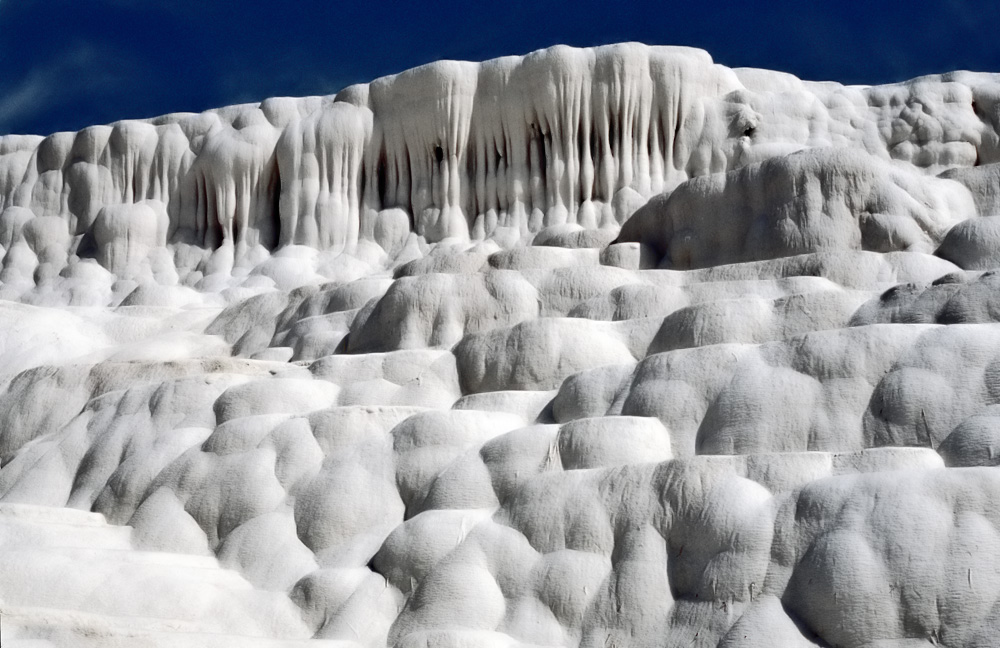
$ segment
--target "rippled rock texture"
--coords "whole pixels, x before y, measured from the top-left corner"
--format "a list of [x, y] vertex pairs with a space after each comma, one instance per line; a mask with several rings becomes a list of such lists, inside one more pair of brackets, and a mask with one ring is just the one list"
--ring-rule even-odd
[[874, 87], [805, 82], [784, 73], [718, 66], [704, 51], [626, 44], [590, 49], [560, 47], [481, 63], [438, 62], [324, 97], [288, 98], [49, 135], [0, 137], [0, 610], [5, 634], [49, 645], [325, 645], [345, 647], [838, 647], [995, 646], [1000, 629], [1000, 283], [1000, 264], [1000, 75], [960, 72]]

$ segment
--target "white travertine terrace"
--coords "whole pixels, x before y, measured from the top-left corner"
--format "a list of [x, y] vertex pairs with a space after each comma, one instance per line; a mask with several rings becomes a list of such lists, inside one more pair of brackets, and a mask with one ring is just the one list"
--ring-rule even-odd
[[957, 72], [872, 88], [808, 82], [779, 72], [722, 67], [700, 50], [624, 44], [590, 49], [561, 47], [480, 63], [438, 62], [323, 97], [287, 98], [49, 135], [0, 137], [0, 634], [27, 645], [441, 647], [837, 647], [995, 646], [1000, 630], [1000, 281], [1000, 103], [1000, 75]]

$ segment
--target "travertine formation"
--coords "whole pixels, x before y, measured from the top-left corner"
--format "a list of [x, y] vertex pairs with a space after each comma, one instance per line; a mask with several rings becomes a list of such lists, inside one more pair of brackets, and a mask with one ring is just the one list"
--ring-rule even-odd
[[1000, 627], [1000, 274], [1000, 131], [1000, 75], [959, 72], [874, 88], [805, 82], [783, 73], [721, 67], [702, 51], [628, 44], [590, 49], [560, 47], [482, 63], [438, 62], [324, 97], [288, 98], [49, 135], [0, 137], [0, 632], [33, 645], [259, 646], [424, 647], [837, 647], [995, 646]]

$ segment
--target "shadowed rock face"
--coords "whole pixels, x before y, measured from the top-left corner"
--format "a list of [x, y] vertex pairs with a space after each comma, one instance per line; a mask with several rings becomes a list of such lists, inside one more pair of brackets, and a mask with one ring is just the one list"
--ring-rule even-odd
[[804, 82], [783, 73], [721, 67], [701, 51], [625, 44], [584, 50], [561, 47], [482, 63], [438, 62], [324, 97], [288, 98], [37, 137], [0, 137], [0, 615], [17, 638], [67, 644], [224, 645], [297, 645], [311, 637], [332, 646], [705, 646], [993, 646], [1000, 631], [1000, 475], [1000, 285], [993, 270], [1000, 258], [1000, 75], [955, 73], [873, 88]]

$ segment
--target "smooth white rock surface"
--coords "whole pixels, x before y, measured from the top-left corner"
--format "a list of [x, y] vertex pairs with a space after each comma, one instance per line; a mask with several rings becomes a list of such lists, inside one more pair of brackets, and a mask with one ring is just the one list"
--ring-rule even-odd
[[1000, 274], [1000, 75], [957, 72], [872, 88], [803, 81], [779, 72], [720, 67], [703, 51], [632, 44], [585, 49], [562, 47], [480, 63], [441, 61], [322, 97], [285, 98], [49, 135], [0, 138], [0, 632], [25, 646], [294, 646], [437, 648], [456, 646], [906, 648], [927, 645], [987, 648], [1000, 632]]

